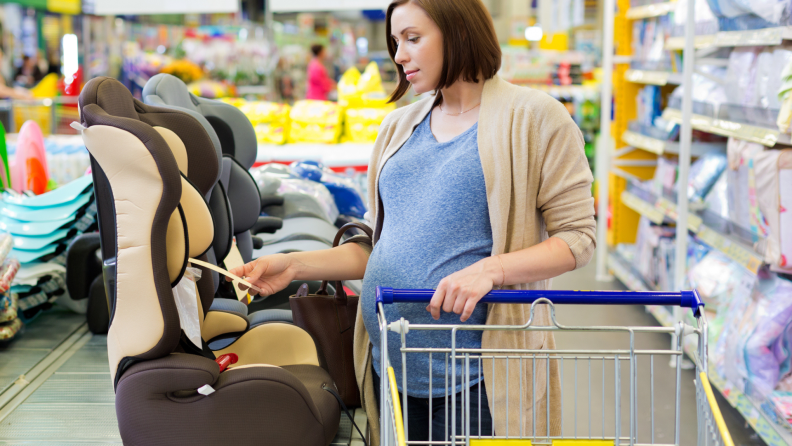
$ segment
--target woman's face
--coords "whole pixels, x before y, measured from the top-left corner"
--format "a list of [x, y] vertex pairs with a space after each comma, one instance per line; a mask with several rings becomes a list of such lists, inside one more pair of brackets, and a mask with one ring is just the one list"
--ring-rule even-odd
[[416, 94], [424, 93], [435, 89], [439, 82], [443, 63], [443, 37], [439, 28], [431, 19], [422, 8], [410, 2], [395, 8], [391, 16], [391, 37], [398, 47], [394, 59], [397, 64], [401, 65]]

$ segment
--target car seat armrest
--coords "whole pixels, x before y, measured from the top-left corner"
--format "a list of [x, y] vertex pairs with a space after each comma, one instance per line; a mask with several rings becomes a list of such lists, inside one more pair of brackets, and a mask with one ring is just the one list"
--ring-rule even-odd
[[272, 234], [283, 227], [283, 220], [277, 217], [261, 216], [251, 230], [251, 234], [266, 233]]
[[182, 353], [174, 353], [165, 357], [139, 362], [128, 368], [119, 379], [117, 387], [118, 391], [130, 391], [145, 392], [149, 394], [167, 394], [182, 391], [193, 391], [205, 385], [213, 385], [217, 380], [220, 374], [218, 365], [215, 361], [201, 356]]
[[279, 309], [266, 309], [257, 311], [249, 315], [248, 319], [250, 323], [250, 328], [252, 328], [265, 323], [272, 322], [284, 322], [293, 323], [293, 318], [291, 310]]
[[96, 251], [100, 248], [100, 237], [99, 233], [85, 233], [74, 238], [69, 245], [66, 252], [66, 283], [68, 292], [72, 299], [77, 300], [87, 298], [89, 293], [89, 286], [93, 281], [94, 278], [102, 274], [102, 263], [96, 255]]
[[264, 240], [260, 237], [254, 236], [250, 239], [252, 240], [253, 249], [256, 250], [263, 248], [264, 244]]
[[201, 330], [203, 339], [208, 343], [220, 336], [231, 334], [240, 334], [246, 332], [249, 327], [249, 322], [247, 316], [247, 307], [241, 302], [230, 299], [224, 299], [215, 299], [210, 309], [206, 315]]
[[284, 203], [284, 197], [276, 195], [271, 195], [267, 196], [261, 196], [261, 208], [269, 206], [282, 206]]

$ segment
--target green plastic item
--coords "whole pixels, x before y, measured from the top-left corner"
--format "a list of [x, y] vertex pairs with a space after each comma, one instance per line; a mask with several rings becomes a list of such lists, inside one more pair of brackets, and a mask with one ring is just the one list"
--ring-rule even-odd
[[2, 161], [4, 169], [5, 177], [5, 181], [0, 181], [0, 189], [5, 190], [4, 184], [11, 188], [11, 181], [7, 150], [6, 143], [6, 132], [4, 127], [0, 121], [0, 157], [2, 157]]

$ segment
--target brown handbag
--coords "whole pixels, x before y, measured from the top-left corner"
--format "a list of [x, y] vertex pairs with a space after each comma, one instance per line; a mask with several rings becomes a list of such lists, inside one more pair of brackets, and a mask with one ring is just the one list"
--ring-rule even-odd
[[[355, 376], [353, 358], [353, 337], [359, 297], [354, 295], [347, 295], [340, 280], [335, 282], [335, 295], [329, 296], [327, 290], [328, 281], [323, 281], [316, 294], [308, 294], [308, 284], [303, 284], [294, 296], [289, 299], [294, 323], [308, 332], [316, 341], [326, 362], [325, 367], [335, 383], [341, 398], [347, 406], [355, 407], [360, 406], [360, 395]], [[351, 222], [341, 227], [334, 240], [333, 247], [338, 247], [341, 238], [349, 229], [356, 228], [362, 230], [367, 236], [354, 236], [343, 243], [358, 242], [371, 244], [372, 230], [362, 223]]]

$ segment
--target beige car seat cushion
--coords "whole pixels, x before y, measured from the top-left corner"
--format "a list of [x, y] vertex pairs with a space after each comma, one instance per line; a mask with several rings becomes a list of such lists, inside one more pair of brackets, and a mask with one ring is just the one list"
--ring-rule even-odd
[[236, 353], [239, 357], [239, 362], [231, 367], [237, 367], [250, 364], [268, 364], [277, 366], [296, 365], [312, 365], [319, 366], [318, 353], [313, 339], [306, 331], [294, 325], [285, 323], [268, 323], [254, 327], [227, 348], [213, 352], [216, 357], [229, 353]]
[[159, 126], [153, 126], [154, 129], [159, 132], [170, 148], [179, 167], [179, 169], [184, 175], [189, 177], [188, 168], [188, 157], [186, 148], [183, 142], [172, 130]]
[[199, 192], [186, 178], [182, 177], [182, 195], [180, 203], [185, 216], [187, 227], [187, 232], [189, 239], [189, 257], [195, 258], [201, 255], [207, 251], [211, 245], [214, 238], [214, 226], [212, 216], [207, 204]]
[[94, 125], [83, 131], [83, 139], [88, 149], [101, 166], [112, 187], [116, 214], [118, 255], [117, 264], [115, 315], [108, 334], [108, 350], [111, 373], [114, 377], [121, 358], [143, 354], [156, 346], [163, 336], [164, 324], [157, 291], [153, 280], [154, 276], [151, 251], [151, 238], [154, 219], [163, 191], [163, 183], [155, 161], [143, 142], [129, 132], [110, 126]]
[[221, 311], [210, 311], [205, 317], [202, 328], [202, 339], [207, 342], [220, 335], [234, 333], [240, 333], [246, 331], [249, 325], [248, 320], [236, 314], [228, 313]]

